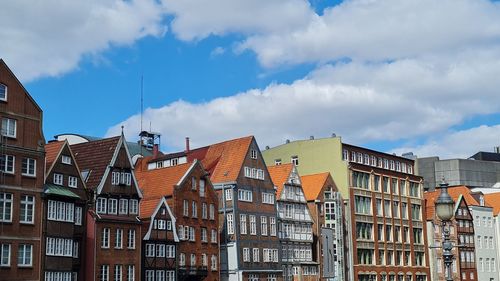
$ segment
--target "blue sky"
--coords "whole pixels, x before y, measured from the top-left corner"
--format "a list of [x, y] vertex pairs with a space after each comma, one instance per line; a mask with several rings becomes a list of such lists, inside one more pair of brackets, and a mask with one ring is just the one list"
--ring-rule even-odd
[[[118, 133], [122, 124], [128, 139], [135, 139], [140, 129], [140, 80], [144, 79], [144, 127], [162, 133], [162, 148], [168, 151], [182, 148], [184, 136], [190, 136], [195, 146], [251, 134], [255, 135], [261, 147], [278, 145], [286, 139], [304, 139], [310, 136], [327, 137], [334, 133], [342, 136], [344, 141], [378, 150], [400, 153], [412, 150], [420, 156], [467, 157], [479, 150], [491, 150], [500, 143], [500, 100], [498, 76], [500, 72], [500, 6], [496, 3], [485, 1], [377, 1], [271, 0], [266, 1], [204, 0], [123, 1], [119, 0], [58, 2], [49, 0], [42, 6], [10, 3], [0, 12], [1, 36], [9, 43], [0, 45], [0, 54], [44, 110], [44, 131], [48, 140], [58, 133], [74, 132], [94, 136], [106, 136]], [[17, 22], [26, 17], [34, 19], [28, 23]], [[471, 24], [470, 18], [480, 19]]]

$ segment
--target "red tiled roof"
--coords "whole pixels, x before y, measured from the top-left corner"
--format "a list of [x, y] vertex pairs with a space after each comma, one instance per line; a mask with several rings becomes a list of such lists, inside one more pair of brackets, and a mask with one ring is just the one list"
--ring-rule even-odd
[[[471, 194], [473, 192], [466, 186], [454, 186], [448, 188], [448, 192], [455, 202], [455, 204], [458, 199], [462, 195], [464, 199], [468, 206], [478, 206], [480, 205]], [[435, 208], [435, 201], [438, 197], [441, 192], [441, 190], [437, 188], [437, 189], [431, 192], [424, 192], [424, 196], [426, 204], [426, 210], [427, 220], [433, 220], [434, 216]]]
[[288, 164], [277, 165], [273, 166], [269, 166], [267, 167], [271, 178], [273, 183], [277, 188], [277, 198], [281, 198], [281, 193], [284, 187], [284, 185], [287, 181], [293, 169], [293, 165], [292, 163], [288, 163]]
[[327, 180], [330, 176], [330, 172], [323, 172], [325, 173], [321, 173], [301, 176], [301, 181], [305, 196], [307, 201], [311, 201], [317, 199]]
[[116, 148], [120, 140], [120, 136], [108, 138], [72, 145], [71, 148], [74, 154], [79, 167], [83, 171], [87, 170], [91, 171], [86, 183], [88, 188], [95, 189], [101, 181], [107, 167], [111, 162]]
[[223, 142], [200, 148], [188, 152], [188, 163], [196, 159], [200, 160], [205, 168], [210, 174], [210, 180], [214, 183], [219, 183], [223, 182], [236, 181], [242, 168], [243, 163], [253, 139], [253, 136], [249, 136]]
[[[187, 163], [169, 167], [150, 170], [137, 168], [134, 172], [143, 195], [143, 200], [152, 199], [156, 199], [172, 195], [176, 185], [186, 173], [193, 163]], [[147, 163], [147, 159], [139, 159], [135, 166], [139, 167], [143, 161]]]
[[45, 145], [45, 150], [46, 154], [45, 158], [46, 168], [46, 173], [49, 173], [53, 163], [56, 159], [63, 147], [66, 141], [51, 141]]
[[140, 201], [140, 218], [150, 218], [153, 214], [153, 213], [162, 199], [163, 198], [152, 198], [150, 199], [144, 199]]
[[493, 215], [495, 215], [495, 216], [500, 213], [500, 192], [496, 192], [494, 193], [485, 194], [484, 196], [485, 200], [485, 202], [493, 208]]

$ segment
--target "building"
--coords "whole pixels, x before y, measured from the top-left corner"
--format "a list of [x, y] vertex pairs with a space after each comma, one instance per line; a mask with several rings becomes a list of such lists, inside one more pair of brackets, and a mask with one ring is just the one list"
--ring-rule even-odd
[[[200, 161], [195, 160], [191, 162], [167, 167], [148, 169], [148, 163], [155, 161], [155, 157], [146, 157], [138, 160], [136, 167], [136, 173], [140, 184], [143, 189], [146, 203], [152, 200], [166, 199], [166, 203], [173, 208], [168, 216], [172, 222], [171, 228], [166, 221], [166, 228], [170, 245], [173, 239], [178, 240], [176, 259], [168, 261], [167, 268], [167, 274], [175, 274], [170, 269], [174, 268], [177, 272], [177, 280], [200, 280], [215, 281], [220, 280], [219, 273], [219, 241], [218, 236], [219, 218], [216, 212], [218, 208], [218, 198], [207, 174]], [[145, 245], [146, 266], [144, 270], [146, 281], [175, 280], [170, 278], [165, 279], [157, 277], [152, 279], [148, 274], [153, 274], [153, 268], [162, 264], [152, 263], [159, 253], [152, 250], [153, 244], [165, 243], [165, 239], [161, 237], [160, 241], [154, 241], [148, 231], [143, 239]], [[141, 210], [148, 208], [141, 205]], [[156, 223], [156, 229], [160, 228]]]
[[1, 120], [0, 149], [0, 280], [41, 280], [41, 261], [42, 211], [41, 195], [43, 191], [44, 175], [44, 148], [45, 140], [42, 130], [42, 110], [33, 99], [1, 58], [0, 61], [0, 116]]
[[219, 199], [220, 262], [220, 270], [221, 280], [247, 281], [255, 281], [260, 278], [270, 281], [282, 280], [281, 262], [279, 257], [280, 245], [277, 233], [276, 193], [259, 148], [253, 136], [249, 136], [222, 142], [191, 150], [189, 146], [189, 139], [186, 139], [186, 151], [159, 156], [147, 164], [149, 168], [172, 166], [199, 160], [208, 172]]
[[141, 258], [142, 262], [141, 267], [142, 271], [140, 280], [150, 281], [159, 280], [177, 280], [176, 267], [176, 261], [177, 245], [179, 241], [176, 224], [176, 219], [165, 198], [161, 197], [160, 199], [154, 198], [141, 200], [140, 209], [140, 215], [142, 223], [142, 249]]
[[120, 136], [85, 142], [73, 145], [71, 147], [88, 189], [92, 190], [94, 203], [87, 214], [87, 238], [85, 252], [86, 280], [104, 281], [113, 280], [135, 281], [140, 280], [141, 264], [141, 223], [139, 217], [139, 203], [142, 196], [134, 174], [134, 168], [123, 134]]
[[347, 200], [346, 222], [349, 227], [347, 239], [352, 255], [348, 260], [347, 270], [350, 274], [350, 280], [360, 281], [380, 279], [385, 280], [394, 280], [400, 276], [417, 281], [428, 280], [429, 272], [427, 257], [427, 241], [424, 235], [426, 228], [422, 212], [424, 203], [423, 197], [422, 178], [413, 174], [414, 168], [413, 160], [342, 143], [339, 137], [303, 140], [290, 142], [264, 151], [263, 155], [267, 163], [294, 163], [301, 174], [312, 174], [324, 172], [330, 172], [343, 198]]
[[85, 268], [84, 263], [85, 259], [86, 217], [90, 194], [87, 190], [74, 156], [67, 141], [52, 141], [45, 145], [46, 154], [45, 163], [45, 182], [43, 196], [43, 206], [42, 269], [45, 281], [66, 280], [85, 280]]
[[[345, 260], [348, 256], [347, 249], [345, 245], [344, 237], [347, 235], [344, 216], [345, 213], [343, 200], [329, 172], [301, 176], [301, 182], [307, 202], [313, 221], [313, 238], [314, 242], [313, 249], [313, 260], [320, 263], [319, 276], [323, 279], [328, 279], [336, 281], [346, 280]], [[322, 237], [326, 236], [323, 232], [324, 227], [332, 230], [333, 236], [329, 243], [323, 243]]]
[[[311, 216], [297, 170], [292, 163], [267, 167], [272, 180], [277, 190], [276, 195], [276, 199], [278, 218], [278, 236], [280, 240], [281, 248], [281, 258], [283, 269], [283, 276], [285, 281], [298, 280], [319, 280], [318, 271], [318, 262], [313, 260], [313, 220]], [[266, 221], [263, 217], [260, 222]]]
[[[452, 251], [455, 257], [452, 267], [452, 271], [453, 279], [466, 281], [473, 280], [490, 280], [488, 279], [478, 279], [478, 274], [476, 264], [475, 225], [474, 227], [473, 215], [470, 209], [471, 206], [479, 206], [479, 204], [471, 194], [469, 189], [465, 186], [449, 187], [448, 192], [455, 202], [454, 217], [449, 225], [450, 229], [450, 239], [455, 246]], [[441, 191], [436, 189], [435, 191], [425, 193], [428, 231], [427, 234], [429, 240], [434, 246], [441, 247], [442, 239], [442, 224], [435, 212], [435, 201], [438, 197]], [[444, 280], [445, 274], [445, 270], [442, 255], [442, 249], [438, 248], [432, 248], [429, 255], [431, 274], [431, 280]], [[489, 233], [495, 233], [491, 227]]]
[[[489, 257], [490, 259], [488, 264], [486, 259], [483, 259], [483, 264], [480, 262], [478, 262], [477, 270], [479, 275], [483, 272], [487, 272], [491, 271], [495, 275], [493, 280], [500, 280], [500, 269], [498, 261], [500, 258], [500, 252], [498, 251], [498, 247], [500, 244], [500, 221], [498, 216], [500, 212], [500, 194], [498, 191], [497, 193], [485, 194], [484, 196], [486, 204], [492, 207], [493, 219], [492, 217], [493, 222], [494, 234], [493, 243], [494, 249], [490, 249], [496, 252], [496, 256], [492, 257], [492, 256]], [[489, 226], [489, 214], [485, 214], [482, 216], [480, 216], [480, 224], [483, 226]], [[490, 248], [491, 242], [488, 240], [488, 244], [484, 244], [484, 237], [482, 243], [485, 245], [480, 247], [485, 248]], [[488, 236], [491, 236], [491, 231], [486, 235], [490, 239]], [[478, 250], [478, 255], [479, 255], [482, 250]], [[477, 249], [479, 249], [479, 245], [477, 245]], [[476, 242], [478, 244], [480, 243]]]

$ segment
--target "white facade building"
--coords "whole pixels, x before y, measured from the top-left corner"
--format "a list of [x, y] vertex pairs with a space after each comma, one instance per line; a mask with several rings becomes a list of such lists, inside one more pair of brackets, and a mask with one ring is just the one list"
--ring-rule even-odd
[[[498, 249], [497, 232], [494, 228], [498, 227], [493, 216], [493, 210], [491, 207], [483, 206], [469, 206], [470, 211], [471, 210], [474, 222], [476, 254], [476, 263], [478, 276], [478, 280], [493, 281], [499, 281], [498, 258]], [[458, 241], [462, 244], [464, 241]]]

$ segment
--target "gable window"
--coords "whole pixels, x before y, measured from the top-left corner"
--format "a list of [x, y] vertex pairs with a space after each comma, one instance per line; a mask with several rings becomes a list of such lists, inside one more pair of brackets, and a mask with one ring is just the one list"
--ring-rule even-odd
[[238, 189], [238, 199], [239, 201], [252, 202], [253, 200], [252, 191], [248, 190], [244, 190], [240, 189], [239, 191]]
[[183, 200], [183, 216], [189, 216], [189, 205], [188, 200]]
[[192, 182], [192, 190], [196, 190], [197, 188], [197, 182], [196, 177], [192, 177], [191, 184]]
[[53, 180], [54, 184], [59, 185], [63, 185], [63, 176], [62, 174], [54, 173], [53, 178]]
[[14, 169], [15, 157], [11, 155], [3, 155], [1, 156], [0, 157], [0, 171], [2, 171], [5, 173], [14, 174]]
[[12, 220], [12, 209], [13, 195], [10, 193], [0, 193], [0, 222], [11, 222]]
[[291, 159], [291, 163], [292, 163], [296, 166], [300, 165], [299, 164], [299, 160], [298, 156], [292, 156]]
[[16, 138], [16, 134], [17, 128], [16, 129], [17, 123], [16, 119], [4, 118], [2, 120], [2, 125], [1, 129], [2, 129], [1, 133], [2, 135], [7, 137]]
[[96, 199], [98, 200], [97, 201], [96, 208], [97, 213], [105, 214], [106, 213], [107, 205], [107, 199], [105, 198], [100, 197]]
[[130, 214], [138, 214], [138, 200], [136, 199], [131, 199], [130, 202]]
[[251, 149], [251, 158], [253, 159], [257, 159], [257, 151], [253, 149]]
[[71, 157], [64, 155], [62, 155], [62, 163], [65, 164], [71, 165], [72, 164]]
[[27, 176], [35, 176], [36, 172], [36, 160], [31, 158], [23, 158], [22, 161], [22, 175]]
[[200, 197], [205, 197], [205, 181], [204, 179], [200, 179], [199, 183], [200, 193]]
[[0, 84], [0, 100], [3, 101], [7, 101], [7, 86], [3, 84]]
[[22, 197], [21, 195], [20, 217], [20, 223], [32, 223], [34, 222], [34, 218], [33, 214], [34, 210], [34, 206], [35, 202], [34, 201], [34, 197], [32, 196], [23, 195]]
[[117, 212], [117, 199], [113, 199], [112, 198], [108, 199], [108, 214], [115, 214], [116, 216]]
[[119, 214], [127, 215], [128, 211], [128, 200], [126, 199], [120, 199], [119, 202]]
[[78, 183], [77, 178], [78, 177], [70, 176], [68, 178], [68, 186], [73, 188], [77, 188], [78, 187]]

